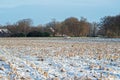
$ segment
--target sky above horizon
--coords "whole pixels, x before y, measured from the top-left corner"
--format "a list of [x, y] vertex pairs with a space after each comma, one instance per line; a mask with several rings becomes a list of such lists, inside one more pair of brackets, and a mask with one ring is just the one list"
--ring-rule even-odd
[[79, 19], [82, 17], [86, 17], [89, 22], [99, 22], [101, 18], [103, 18], [105, 16], [112, 16], [120, 14], [120, 0], [18, 0], [1, 0], [0, 3], [0, 24], [2, 25], [6, 25], [4, 24], [10, 23], [12, 24], [18, 21], [18, 20], [25, 19], [29, 18], [32, 19], [34, 24], [33, 25], [45, 24], [49, 22], [53, 19], [56, 19], [58, 21], [62, 21], [66, 19], [67, 18], [71, 17], [75, 17]]

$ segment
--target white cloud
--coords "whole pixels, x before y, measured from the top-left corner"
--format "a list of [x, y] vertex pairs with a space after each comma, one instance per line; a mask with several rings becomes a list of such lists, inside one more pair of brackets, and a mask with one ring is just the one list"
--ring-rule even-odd
[[[11, 8], [24, 5], [30, 5], [40, 3], [38, 1], [40, 0], [18, 0], [20, 1], [16, 0], [8, 0], [10, 1], [6, 0], [2, 0], [1, 2], [0, 0], [0, 8]], [[37, 2], [36, 3], [36, 1], [37, 1]]]
[[20, 1], [16, 0], [8, 0], [10, 1], [6, 0], [1, 0], [0, 3], [0, 8], [11, 8], [19, 6], [28, 5], [40, 5], [53, 6], [53, 5], [56, 6], [96, 6], [109, 5], [113, 3], [114, 2], [116, 1], [114, 0], [18, 0]]

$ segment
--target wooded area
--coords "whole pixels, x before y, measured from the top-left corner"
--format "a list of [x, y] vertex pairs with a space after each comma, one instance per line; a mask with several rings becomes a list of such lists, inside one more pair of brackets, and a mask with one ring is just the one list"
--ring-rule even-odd
[[103, 17], [99, 23], [94, 22], [92, 23], [88, 22], [86, 18], [81, 17], [81, 19], [76, 19], [78, 18], [72, 17], [68, 18], [61, 22], [59, 22], [54, 19], [50, 22], [45, 25], [41, 25], [35, 26], [31, 25], [33, 24], [33, 21], [30, 19], [26, 19], [20, 20], [13, 24], [9, 24], [3, 25], [0, 26], [2, 28], [6, 28], [12, 33], [8, 33], [10, 34], [9, 37], [45, 37], [54, 36], [52, 37], [57, 36], [63, 36], [80, 37], [95, 37], [99, 36], [106, 37], [120, 37], [120, 15], [116, 15], [118, 16], [105, 16], [104, 19]]

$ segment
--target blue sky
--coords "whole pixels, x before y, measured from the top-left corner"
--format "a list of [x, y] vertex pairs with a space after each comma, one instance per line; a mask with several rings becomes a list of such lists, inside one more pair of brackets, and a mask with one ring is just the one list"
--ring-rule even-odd
[[0, 0], [0, 24], [5, 25], [3, 24], [10, 23], [14, 23], [19, 20], [23, 19], [30, 18], [33, 20], [34, 24], [35, 25], [48, 23], [50, 21], [54, 18], [58, 21], [62, 21], [67, 18], [70, 17], [77, 17], [79, 20], [81, 16], [87, 18], [88, 21], [93, 22], [99, 22], [102, 17], [110, 15], [116, 15], [120, 14], [120, 0]]

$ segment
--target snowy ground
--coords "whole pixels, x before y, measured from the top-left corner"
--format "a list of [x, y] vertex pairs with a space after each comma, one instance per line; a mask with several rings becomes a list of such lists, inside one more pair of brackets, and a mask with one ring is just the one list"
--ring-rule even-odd
[[69, 39], [59, 38], [0, 38], [0, 80], [120, 80], [120, 39], [116, 39], [86, 38], [73, 38]]

